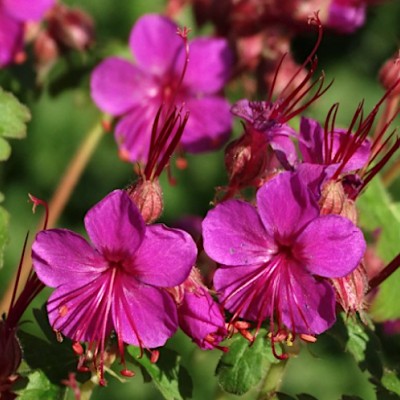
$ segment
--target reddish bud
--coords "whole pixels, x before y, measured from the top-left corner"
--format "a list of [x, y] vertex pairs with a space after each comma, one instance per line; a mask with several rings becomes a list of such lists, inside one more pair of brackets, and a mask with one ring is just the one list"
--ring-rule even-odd
[[39, 67], [43, 68], [53, 64], [57, 59], [59, 55], [58, 47], [56, 42], [50, 34], [46, 31], [41, 31], [35, 40], [34, 45], [34, 50], [35, 58]]
[[[385, 89], [388, 90], [393, 87], [394, 84], [399, 80], [400, 76], [400, 53], [397, 53], [395, 56], [388, 60], [386, 62], [381, 69], [379, 73], [379, 78], [380, 82]], [[399, 84], [391, 91], [390, 96], [398, 96], [400, 93], [400, 84]]]
[[336, 290], [337, 300], [346, 313], [362, 312], [365, 308], [365, 296], [368, 290], [368, 279], [366, 271], [362, 263], [353, 272], [345, 277], [341, 278], [331, 279]]
[[53, 9], [48, 19], [48, 30], [50, 34], [59, 45], [68, 49], [83, 51], [89, 48], [94, 43], [94, 22], [90, 15], [77, 8], [69, 8], [58, 3]]
[[128, 189], [128, 193], [131, 199], [139, 209], [145, 222], [149, 224], [153, 222], [158, 219], [161, 215], [163, 211], [163, 196], [161, 187], [159, 183], [158, 179], [151, 180], [139, 179], [133, 186]]

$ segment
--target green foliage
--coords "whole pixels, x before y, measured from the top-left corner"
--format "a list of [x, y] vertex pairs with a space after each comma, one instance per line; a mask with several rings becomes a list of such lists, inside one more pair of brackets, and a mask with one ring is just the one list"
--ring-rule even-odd
[[16, 97], [12, 94], [7, 92], [0, 88], [0, 161], [4, 161], [8, 159], [11, 151], [10, 145], [8, 143], [5, 139], [21, 139], [26, 137], [26, 123], [30, 120], [31, 116], [29, 109], [20, 103]]
[[148, 357], [144, 354], [142, 355], [139, 348], [131, 346], [128, 346], [128, 351], [130, 355], [134, 357], [134, 361], [140, 366], [144, 379], [147, 382], [152, 381], [164, 397], [165, 399], [172, 400], [178, 400], [190, 398], [192, 397], [193, 386], [191, 378], [187, 371], [180, 363], [180, 356], [174, 351], [166, 348], [160, 349], [160, 356], [157, 363], [152, 363]]
[[9, 238], [8, 232], [9, 224], [9, 214], [4, 208], [0, 206], [0, 268], [4, 267], [3, 266], [3, 256], [5, 248]]
[[266, 337], [266, 331], [262, 329], [254, 343], [250, 345], [248, 341], [239, 334], [233, 337], [229, 344], [229, 351], [222, 356], [218, 364], [216, 371], [218, 382], [225, 391], [238, 395], [242, 395], [259, 383], [262, 377], [266, 376], [272, 364], [280, 362], [272, 354], [270, 342]]
[[[369, 185], [367, 190], [363, 194], [358, 203], [360, 211], [360, 217], [362, 226], [369, 231], [380, 230], [377, 246], [378, 255], [386, 262], [390, 261], [399, 253], [400, 233], [400, 211], [397, 204], [392, 201], [381, 181], [376, 177]], [[398, 300], [398, 295], [400, 288], [400, 268], [379, 286], [379, 290], [371, 305], [370, 312], [373, 317], [376, 321], [384, 321], [390, 319], [400, 318], [400, 303]]]
[[22, 400], [62, 400], [64, 395], [65, 389], [52, 383], [51, 382], [43, 371], [39, 370], [35, 370], [27, 374], [28, 382], [27, 386], [23, 389], [19, 391], [19, 399]]

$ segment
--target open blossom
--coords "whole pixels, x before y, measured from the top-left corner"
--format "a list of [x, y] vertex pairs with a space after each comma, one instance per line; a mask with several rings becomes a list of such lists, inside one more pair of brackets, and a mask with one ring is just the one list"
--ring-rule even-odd
[[166, 17], [155, 15], [146, 15], [139, 19], [131, 31], [129, 42], [130, 48], [135, 58], [135, 63], [116, 57], [111, 57], [103, 61], [93, 72], [91, 79], [91, 95], [98, 107], [105, 112], [121, 118], [116, 126], [116, 139], [122, 153], [132, 161], [146, 161], [150, 140], [152, 123], [161, 104], [184, 104], [190, 115], [181, 143], [185, 149], [191, 152], [199, 152], [214, 149], [221, 146], [228, 138], [231, 130], [232, 120], [229, 103], [218, 94], [222, 89], [230, 76], [232, 57], [226, 39], [197, 38], [190, 42], [189, 62], [185, 74], [186, 52], [185, 43], [177, 33], [177, 25]]
[[24, 23], [31, 21], [36, 21], [41, 19], [46, 11], [54, 4], [54, 0], [0, 0], [0, 68], [12, 62], [17, 53], [22, 50], [23, 45]]
[[56, 288], [49, 299], [47, 307], [50, 321], [53, 329], [78, 342], [83, 341], [89, 342], [88, 350], [101, 360], [95, 364], [99, 368], [100, 383], [104, 383], [103, 375], [104, 355], [107, 337], [113, 329], [117, 334], [120, 353], [123, 361], [123, 342], [146, 348], [153, 348], [164, 345], [167, 339], [173, 335], [178, 325], [176, 307], [171, 297], [163, 288], [181, 284], [187, 277], [195, 261], [197, 251], [194, 242], [186, 232], [161, 225], [146, 226], [137, 208], [124, 191], [115, 190], [91, 209], [85, 217], [85, 226], [92, 244], [76, 233], [61, 229], [46, 230], [39, 233], [32, 247], [33, 266], [39, 278], [48, 286]]
[[342, 33], [352, 33], [365, 24], [367, 7], [366, 0], [332, 0], [329, 6], [328, 17], [326, 22], [328, 27]]
[[266, 318], [270, 319], [270, 329], [273, 339], [286, 329], [296, 334], [314, 335], [326, 331], [335, 322], [335, 294], [328, 278], [345, 276], [357, 267], [364, 253], [366, 246], [362, 232], [348, 219], [337, 215], [320, 216], [320, 211], [313, 194], [300, 180], [298, 175], [290, 172], [283, 172], [262, 186], [257, 193], [257, 208], [245, 202], [237, 200], [228, 200], [209, 212], [203, 223], [204, 249], [211, 258], [221, 264], [214, 276], [214, 285], [219, 297], [226, 309], [233, 313], [232, 322], [239, 318], [257, 322], [258, 329]]

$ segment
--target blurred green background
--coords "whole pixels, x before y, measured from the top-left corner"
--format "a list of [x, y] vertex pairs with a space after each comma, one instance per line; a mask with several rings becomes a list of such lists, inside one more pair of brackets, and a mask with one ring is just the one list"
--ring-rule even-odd
[[[28, 127], [27, 140], [12, 143], [13, 152], [10, 159], [1, 166], [1, 191], [5, 196], [4, 206], [11, 214], [9, 244], [6, 251], [4, 267], [0, 272], [0, 293], [4, 291], [9, 278], [17, 266], [24, 238], [28, 230], [33, 237], [41, 211], [33, 216], [28, 198], [28, 192], [44, 200], [50, 199], [70, 159], [87, 133], [99, 121], [100, 114], [90, 99], [88, 87], [89, 75], [85, 74], [77, 87], [52, 96], [47, 85], [39, 92], [19, 90], [25, 95], [21, 99], [32, 111], [32, 120]], [[366, 109], [370, 110], [383, 93], [377, 79], [377, 73], [381, 65], [396, 52], [400, 36], [400, 1], [394, 0], [369, 9], [367, 25], [351, 36], [326, 34], [318, 53], [320, 64], [329, 79], [335, 80], [331, 89], [309, 111], [309, 115], [323, 121], [327, 111], [334, 102], [341, 103], [337, 122], [344, 124], [349, 121], [360, 100], [365, 99]], [[309, 393], [322, 400], [338, 400], [342, 393], [357, 395], [367, 400], [376, 398], [366, 376], [361, 373], [349, 356], [342, 354], [332, 338], [325, 334], [316, 345], [302, 351], [300, 356], [290, 360], [282, 389], [286, 393]], [[104, 137], [81, 178], [57, 226], [83, 232], [82, 220], [86, 211], [114, 188], [124, 188], [134, 177], [132, 166], [119, 161], [112, 133]], [[162, 183], [165, 195], [165, 213], [162, 220], [170, 224], [179, 216], [190, 214], [204, 215], [214, 194], [214, 187], [226, 184], [223, 162], [223, 152], [188, 157], [188, 169], [173, 172], [179, 184], [170, 188], [164, 178]], [[86, 0], [85, 2], [69, 1], [65, 3], [82, 7], [94, 17], [97, 31], [96, 44], [93, 54], [98, 60], [115, 52], [128, 54], [126, 44], [132, 25], [141, 14], [149, 12], [162, 12], [164, 1], [128, 0]], [[193, 373], [195, 399], [213, 399], [238, 398], [223, 394], [217, 386], [214, 373], [220, 353], [199, 351], [183, 334], [177, 334], [168, 345], [182, 353], [182, 362]], [[92, 399], [155, 399], [162, 398], [151, 383], [144, 384], [138, 369], [137, 376], [123, 385], [110, 376], [108, 388], [97, 388]], [[294, 51], [299, 60], [304, 59], [314, 40], [312, 36], [295, 38]], [[34, 82], [30, 64], [14, 69], [13, 74], [21, 79], [22, 85], [30, 85]], [[400, 181], [396, 180], [391, 189], [393, 197], [400, 201]], [[61, 61], [52, 71], [54, 78], [68, 66]], [[0, 70], [0, 82], [6, 86], [10, 76]], [[39, 306], [46, 300], [44, 295], [34, 303]], [[191, 25], [191, 16], [187, 13], [185, 23]], [[255, 398], [253, 392], [247, 395], [247, 399]], [[237, 124], [237, 135], [240, 128]]]

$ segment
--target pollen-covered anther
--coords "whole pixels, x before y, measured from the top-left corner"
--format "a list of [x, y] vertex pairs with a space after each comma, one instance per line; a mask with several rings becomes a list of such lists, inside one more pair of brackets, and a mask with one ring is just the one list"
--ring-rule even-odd
[[125, 368], [126, 369], [121, 370], [120, 373], [122, 376], [127, 377], [133, 377], [135, 376], [135, 372]]
[[159, 351], [157, 350], [153, 350], [151, 351], [150, 362], [152, 363], [156, 363], [158, 361], [159, 357]]
[[314, 343], [318, 340], [317, 339], [315, 336], [307, 334], [300, 334], [299, 336], [301, 340], [302, 340], [309, 343]]
[[74, 342], [76, 343], [73, 343], [72, 348], [75, 354], [78, 355], [82, 355], [84, 352], [83, 346], [78, 342]]

